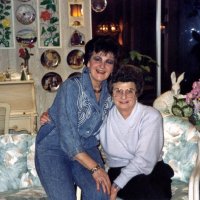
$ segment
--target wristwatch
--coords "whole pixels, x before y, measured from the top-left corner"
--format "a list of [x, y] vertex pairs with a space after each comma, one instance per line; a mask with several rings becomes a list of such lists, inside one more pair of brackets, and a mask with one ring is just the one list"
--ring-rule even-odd
[[98, 163], [96, 166], [89, 170], [91, 174], [92, 174], [100, 169], [101, 167]]

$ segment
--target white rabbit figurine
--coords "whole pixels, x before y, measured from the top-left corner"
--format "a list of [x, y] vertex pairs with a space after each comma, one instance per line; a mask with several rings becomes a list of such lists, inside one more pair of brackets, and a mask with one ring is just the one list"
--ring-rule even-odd
[[172, 89], [168, 91], [164, 92], [164, 93], [157, 97], [153, 103], [153, 107], [160, 111], [160, 112], [167, 113], [172, 113], [171, 110], [174, 100], [173, 96], [178, 96], [180, 93], [180, 84], [181, 82], [184, 78], [184, 71], [177, 79], [176, 81], [176, 76], [175, 72], [172, 72], [171, 75]]

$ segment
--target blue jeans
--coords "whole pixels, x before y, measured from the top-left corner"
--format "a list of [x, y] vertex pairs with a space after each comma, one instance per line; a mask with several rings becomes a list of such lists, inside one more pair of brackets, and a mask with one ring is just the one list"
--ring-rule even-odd
[[[41, 182], [48, 196], [49, 200], [76, 200], [76, 193], [75, 189], [74, 184], [78, 185], [81, 189], [82, 193], [82, 200], [108, 200], [109, 196], [102, 191], [104, 190], [97, 191], [95, 182], [92, 176], [88, 170], [76, 161], [69, 160], [62, 150], [58, 148], [45, 149], [43, 145], [41, 149], [36, 141], [36, 146], [35, 163], [37, 172]], [[97, 147], [93, 147], [86, 152], [98, 163], [104, 166], [101, 158], [100, 153]]]

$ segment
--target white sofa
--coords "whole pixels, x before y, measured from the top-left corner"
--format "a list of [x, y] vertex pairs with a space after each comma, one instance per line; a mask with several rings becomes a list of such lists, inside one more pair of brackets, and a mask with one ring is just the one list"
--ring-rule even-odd
[[187, 119], [168, 114], [163, 114], [164, 126], [164, 134], [165, 140], [163, 149], [164, 153], [163, 157], [165, 162], [171, 165], [174, 171], [174, 175], [172, 183], [172, 193], [173, 195], [172, 200], [199, 200], [199, 182], [200, 162], [199, 143], [200, 133], [194, 125], [190, 123]]
[[[172, 184], [172, 191], [173, 195], [172, 200], [199, 200], [199, 171], [200, 171], [199, 142], [200, 133], [188, 120], [171, 115], [163, 115], [165, 140], [164, 147], [164, 156], [163, 154], [164, 161], [170, 164], [174, 170], [175, 174]], [[41, 185], [35, 169], [34, 160], [35, 139], [35, 135], [31, 135], [24, 132], [16, 133], [11, 131], [10, 134], [0, 135], [0, 200], [46, 200], [47, 198], [45, 193]], [[80, 189], [78, 189], [77, 195], [77, 199], [80, 199]]]
[[0, 135], [0, 200], [46, 200], [47, 198], [45, 193], [41, 185], [35, 169], [34, 160], [35, 139], [35, 135], [31, 135], [24, 132], [17, 133], [11, 132], [10, 134]]

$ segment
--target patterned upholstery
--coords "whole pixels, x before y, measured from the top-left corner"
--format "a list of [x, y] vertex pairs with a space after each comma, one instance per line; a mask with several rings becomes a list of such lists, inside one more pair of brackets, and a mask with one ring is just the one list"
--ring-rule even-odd
[[[18, 134], [12, 133], [13, 134], [1, 135], [0, 139], [0, 200], [46, 200], [47, 198], [45, 193], [41, 186], [35, 170], [34, 161], [34, 149], [35, 135], [23, 133]], [[185, 119], [170, 115], [163, 115], [164, 125], [165, 141], [163, 151], [163, 157], [165, 162], [169, 163], [174, 170], [175, 174], [172, 183], [172, 192], [173, 196], [172, 200], [190, 200], [194, 198], [188, 198], [188, 191], [190, 175], [195, 167], [198, 154], [198, 143], [199, 133], [195, 127]]]
[[198, 155], [198, 146], [199, 132], [187, 119], [171, 115], [163, 115], [165, 140], [164, 147], [163, 149], [164, 153], [163, 157], [165, 162], [169, 164], [173, 169], [175, 174], [173, 178], [172, 184], [172, 188], [173, 200], [184, 200], [189, 199], [189, 183], [192, 172], [196, 166], [196, 163]]
[[[15, 131], [10, 130], [10, 134], [2, 135], [0, 137], [0, 200], [47, 200], [47, 196], [42, 187], [35, 168], [34, 158], [35, 154], [35, 135], [31, 135], [24, 131], [20, 131], [20, 133], [16, 133]], [[77, 188], [77, 193], [76, 191], [77, 200], [81, 200], [81, 193], [80, 188]]]
[[19, 134], [8, 134], [0, 136], [0, 195], [0, 200], [23, 200], [27, 199], [32, 200], [42, 200], [47, 199], [44, 191], [41, 186], [39, 179], [35, 170], [34, 161], [34, 151], [35, 135], [31, 135], [26, 133], [21, 133]]
[[45, 193], [42, 187], [29, 187], [31, 188], [26, 188], [18, 190], [11, 190], [1, 193], [0, 194], [0, 200], [47, 200], [46, 194]]
[[186, 200], [190, 199], [188, 197], [188, 183], [182, 182], [183, 181], [173, 180], [172, 183], [172, 200]]

